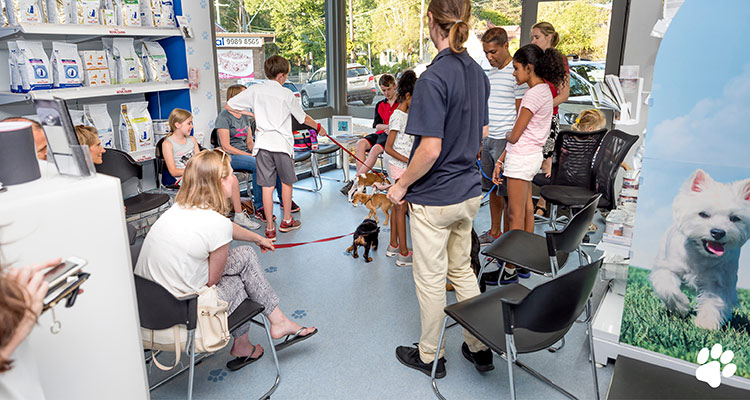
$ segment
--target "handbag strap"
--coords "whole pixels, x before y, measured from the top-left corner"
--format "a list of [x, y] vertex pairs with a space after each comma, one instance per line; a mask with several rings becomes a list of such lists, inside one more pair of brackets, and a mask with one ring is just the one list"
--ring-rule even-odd
[[[173, 326], [173, 330], [175, 338], [174, 342], [175, 346], [175, 359], [174, 364], [170, 367], [165, 366], [157, 361], [156, 355], [160, 352], [159, 351], [155, 352], [151, 349], [151, 354], [153, 363], [160, 369], [164, 371], [170, 370], [174, 368], [179, 364], [181, 357], [180, 334], [180, 330], [178, 325]], [[151, 343], [153, 348], [154, 338], [154, 334], [152, 329], [151, 331]]]

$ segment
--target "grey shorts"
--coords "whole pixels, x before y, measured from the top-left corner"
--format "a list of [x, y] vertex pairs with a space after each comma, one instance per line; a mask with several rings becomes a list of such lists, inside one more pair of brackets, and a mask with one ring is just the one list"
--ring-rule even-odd
[[[505, 149], [507, 143], [507, 139], [495, 139], [487, 137], [483, 141], [481, 149], [481, 159], [480, 163], [483, 174], [482, 177], [482, 191], [488, 191], [492, 188], [493, 184], [491, 179], [497, 159], [501, 156]], [[502, 196], [507, 196], [506, 183], [497, 186], [497, 195]]]
[[265, 187], [275, 187], [278, 173], [281, 182], [290, 186], [297, 181], [296, 174], [294, 170], [294, 161], [287, 153], [277, 152], [271, 152], [266, 150], [260, 149], [256, 156], [257, 180], [256, 184]]

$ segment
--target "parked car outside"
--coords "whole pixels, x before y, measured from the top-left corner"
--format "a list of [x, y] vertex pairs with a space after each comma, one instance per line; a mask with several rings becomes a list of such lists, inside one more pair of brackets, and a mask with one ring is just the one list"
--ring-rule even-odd
[[576, 118], [580, 112], [586, 109], [590, 109], [594, 107], [590, 94], [593, 89], [593, 85], [604, 80], [604, 74], [605, 66], [603, 62], [580, 61], [570, 61], [570, 88], [569, 97], [567, 101], [559, 106], [560, 124], [564, 127], [568, 128], [575, 123]]
[[[361, 101], [366, 105], [371, 105], [376, 94], [376, 85], [374, 77], [366, 67], [359, 64], [347, 64], [347, 104], [356, 101]], [[301, 99], [303, 107], [310, 108], [314, 106], [317, 102], [327, 103], [327, 73], [325, 67], [317, 70], [300, 89]]]

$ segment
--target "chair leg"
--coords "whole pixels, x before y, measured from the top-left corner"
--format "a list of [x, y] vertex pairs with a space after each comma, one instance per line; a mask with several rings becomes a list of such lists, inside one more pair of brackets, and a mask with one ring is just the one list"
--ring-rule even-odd
[[552, 346], [548, 348], [548, 351], [553, 353], [558, 351], [562, 349], [565, 345], [565, 337], [563, 337], [560, 341], [560, 345], [557, 347], [552, 347]]
[[437, 367], [439, 360], [440, 349], [442, 348], [442, 344], [444, 337], [449, 316], [446, 316], [442, 327], [437, 346], [437, 351], [434, 359], [432, 368], [431, 373], [431, 379], [433, 390], [438, 399], [445, 400], [445, 399], [438, 390], [435, 377], [436, 373]]
[[595, 400], [599, 400], [600, 398], [598, 387], [598, 378], [596, 368], [595, 356], [594, 349], [592, 327], [591, 322], [593, 313], [592, 308], [591, 299], [589, 298], [586, 306], [587, 322], [588, 338], [590, 353], [593, 382], [595, 394]]
[[515, 364], [528, 373], [543, 382], [550, 386], [564, 395], [570, 399], [577, 400], [577, 398], [573, 395], [561, 387], [557, 385], [541, 374], [535, 370], [529, 367], [517, 360], [516, 359]]
[[270, 331], [270, 323], [266, 317], [266, 316], [261, 313], [260, 316], [267, 335], [270, 350], [273, 356], [274, 361], [277, 373], [274, 384], [269, 391], [268, 391], [259, 399], [270, 399], [271, 393], [272, 395], [280, 383], [280, 369], [276, 351]]
[[493, 260], [491, 259], [489, 259], [485, 264], [480, 267], [480, 271], [479, 271], [477, 279], [478, 279], [478, 283], [481, 283], [481, 278], [487, 266], [489, 266]]
[[194, 341], [195, 337], [195, 329], [188, 331], [188, 342], [186, 348], [190, 352], [189, 357], [189, 366], [188, 389], [188, 394], [187, 399], [190, 400], [192, 399], [193, 386], [194, 380], [194, 374], [195, 364], [194, 366], [195, 358], [195, 345]]
[[558, 206], [554, 204], [550, 206], [550, 214], [548, 223], [553, 230], [557, 230], [556, 222], [557, 220], [557, 216]]
[[509, 387], [511, 397], [511, 400], [515, 400], [516, 398], [513, 368], [513, 364], [517, 362], [517, 357], [513, 335], [507, 333], [505, 334], [507, 351], [506, 357], [508, 369]]

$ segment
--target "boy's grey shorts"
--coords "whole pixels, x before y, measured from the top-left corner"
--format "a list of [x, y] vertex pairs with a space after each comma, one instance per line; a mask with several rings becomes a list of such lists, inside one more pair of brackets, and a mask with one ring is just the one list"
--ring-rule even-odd
[[255, 183], [263, 187], [275, 187], [277, 172], [280, 178], [283, 184], [291, 185], [297, 181], [296, 174], [294, 170], [294, 161], [287, 153], [277, 152], [271, 152], [266, 150], [260, 149], [256, 156], [257, 182]]

